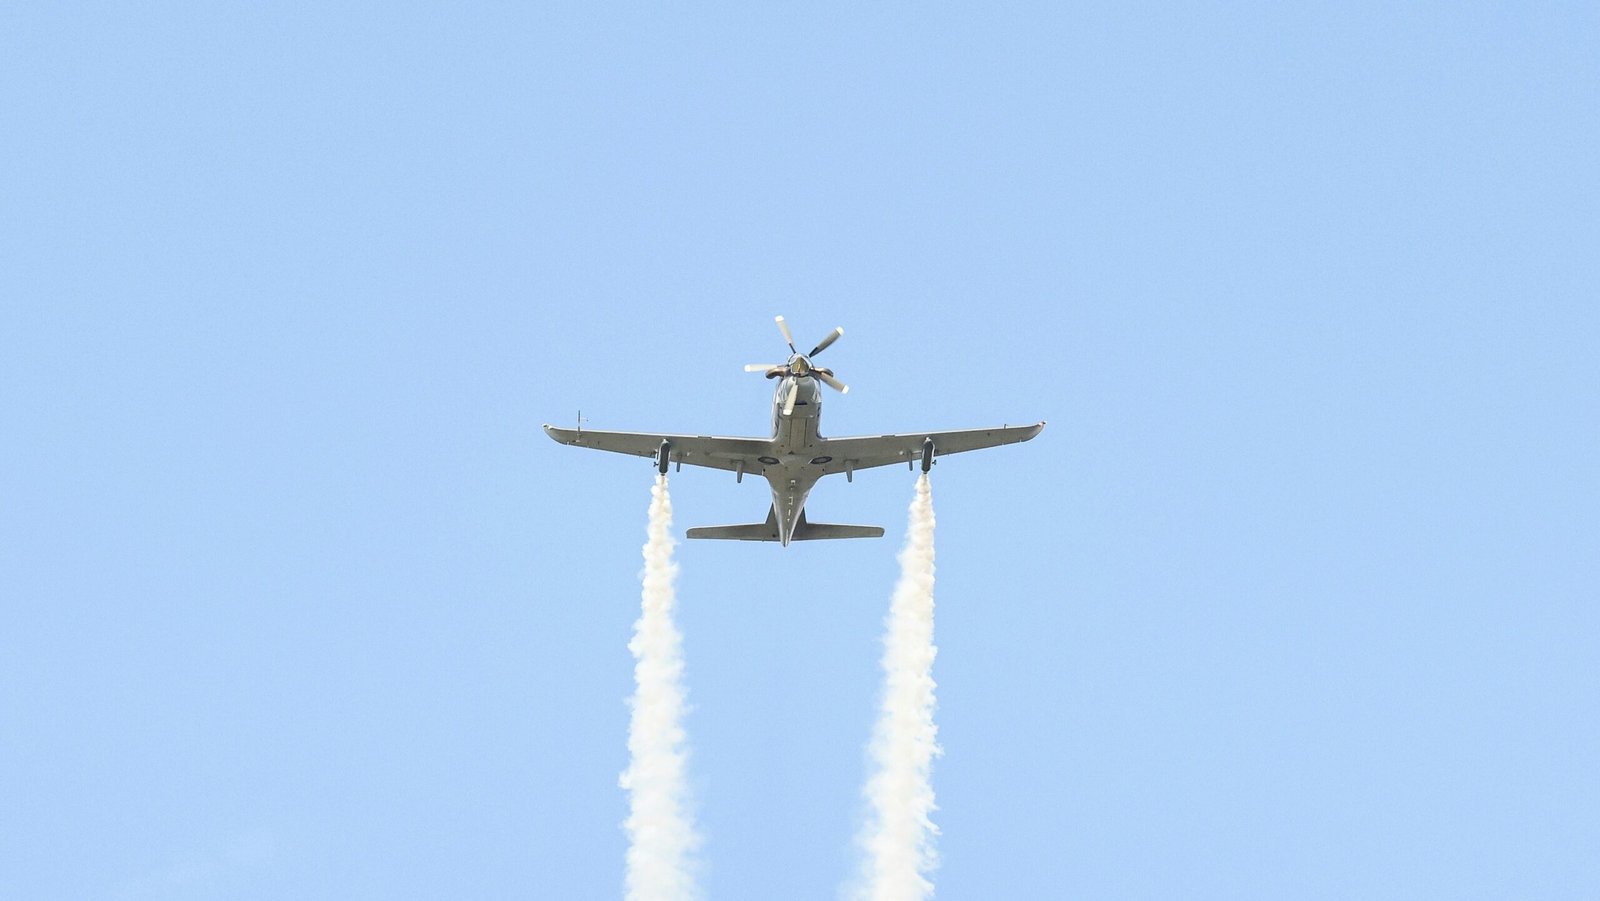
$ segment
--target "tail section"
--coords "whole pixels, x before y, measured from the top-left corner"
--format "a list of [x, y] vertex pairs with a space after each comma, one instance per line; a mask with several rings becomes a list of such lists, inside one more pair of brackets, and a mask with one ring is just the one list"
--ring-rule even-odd
[[[782, 542], [774, 508], [769, 513], [764, 523], [690, 528], [685, 535], [691, 539], [710, 539]], [[858, 538], [875, 538], [884, 536], [884, 528], [876, 526], [853, 525], [807, 522], [803, 510], [789, 541]]]

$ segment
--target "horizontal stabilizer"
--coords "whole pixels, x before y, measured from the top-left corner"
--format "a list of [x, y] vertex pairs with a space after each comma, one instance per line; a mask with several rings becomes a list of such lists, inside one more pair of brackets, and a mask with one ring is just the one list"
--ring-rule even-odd
[[716, 539], [758, 541], [780, 541], [775, 525], [764, 523], [755, 523], [744, 525], [728, 525], [690, 528], [686, 534], [689, 539]]
[[[759, 541], [781, 541], [775, 511], [770, 510], [767, 520], [761, 523], [690, 528], [685, 535], [691, 539], [713, 539]], [[875, 538], [884, 536], [883, 527], [807, 522], [803, 510], [793, 533], [790, 537], [790, 541], [856, 538]]]
[[687, 530], [686, 537], [693, 539], [713, 539], [759, 541], [779, 541], [780, 537], [777, 524], [775, 510], [769, 508], [769, 513], [765, 522], [752, 524], [699, 527]]
[[792, 540], [807, 540], [861, 538], [875, 538], [884, 536], [884, 528], [877, 526], [853, 525], [825, 523], [807, 523], [802, 512], [800, 520], [797, 524]]

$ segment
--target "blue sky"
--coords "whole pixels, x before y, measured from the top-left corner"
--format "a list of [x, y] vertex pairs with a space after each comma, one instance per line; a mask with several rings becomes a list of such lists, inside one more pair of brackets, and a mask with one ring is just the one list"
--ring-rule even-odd
[[[1050, 420], [1035, 442], [947, 460], [937, 468], [940, 898], [1593, 898], [1600, 894], [1600, 465], [1600, 217], [1600, 16], [1590, 4], [811, 5], [807, 6], [21, 4], [0, 13], [0, 777], [0, 896], [35, 899], [604, 898], [621, 895], [630, 627], [637, 611], [649, 464], [555, 445], [538, 428], [583, 413], [592, 427], [759, 435], [767, 427], [769, 384], [739, 368], [782, 351], [771, 317], [783, 312], [805, 342], [847, 328], [825, 358], [853, 390], [825, 401], [824, 430], [836, 435]], [[679, 591], [708, 898], [830, 898], [848, 877], [877, 686], [876, 659], [913, 477], [883, 469], [814, 492], [814, 518], [888, 526], [882, 541], [681, 545]], [[760, 519], [762, 486], [688, 470], [671, 481], [678, 527]]]

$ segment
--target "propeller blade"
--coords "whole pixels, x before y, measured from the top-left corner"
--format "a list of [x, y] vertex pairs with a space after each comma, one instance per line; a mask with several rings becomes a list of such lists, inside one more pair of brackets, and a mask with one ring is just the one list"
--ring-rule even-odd
[[796, 380], [791, 382], [791, 387], [784, 406], [783, 415], [788, 416], [792, 415], [797, 399], [799, 391], [799, 382]]
[[794, 345], [791, 332], [783, 316], [779, 315], [774, 318], [780, 330], [792, 353], [798, 353]]
[[828, 347], [844, 334], [842, 327], [837, 327], [823, 339], [816, 346], [807, 356], [815, 356]]
[[782, 368], [783, 364], [749, 364], [744, 367], [744, 372], [765, 372], [775, 368]]
[[823, 370], [815, 370], [815, 373], [822, 381], [842, 394], [848, 393], [849, 387], [835, 378], [830, 372]]

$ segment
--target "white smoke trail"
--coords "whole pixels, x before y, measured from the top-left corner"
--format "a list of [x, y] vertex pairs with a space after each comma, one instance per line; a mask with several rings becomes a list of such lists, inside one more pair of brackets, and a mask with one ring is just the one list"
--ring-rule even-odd
[[632, 698], [629, 736], [630, 764], [619, 783], [630, 795], [630, 812], [624, 826], [630, 840], [625, 883], [627, 901], [691, 901], [699, 896], [692, 856], [699, 844], [690, 813], [686, 776], [687, 740], [682, 722], [686, 707], [681, 636], [672, 617], [675, 603], [671, 505], [666, 475], [661, 473], [652, 489], [647, 542], [644, 546], [642, 611], [629, 646], [635, 658], [636, 691]]
[[936, 742], [934, 681], [931, 674], [936, 651], [933, 641], [934, 519], [928, 475], [920, 476], [910, 509], [907, 542], [900, 554], [901, 572], [886, 623], [882, 664], [885, 678], [882, 701], [870, 748], [873, 770], [864, 790], [870, 811], [860, 841], [866, 858], [855, 896], [863, 901], [920, 901], [931, 897], [934, 889], [929, 877], [938, 862], [933, 843], [938, 830], [929, 817], [936, 808], [930, 778], [932, 759], [941, 752]]

